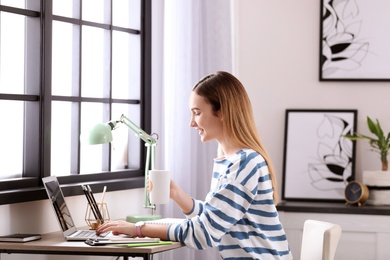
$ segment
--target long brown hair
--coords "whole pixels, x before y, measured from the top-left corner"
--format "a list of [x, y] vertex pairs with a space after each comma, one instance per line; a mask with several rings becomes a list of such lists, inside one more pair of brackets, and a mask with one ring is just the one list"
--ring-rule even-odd
[[210, 104], [215, 115], [220, 114], [223, 118], [222, 122], [224, 132], [233, 146], [250, 148], [258, 152], [264, 158], [267, 163], [273, 187], [273, 198], [276, 205], [278, 201], [277, 184], [273, 165], [269, 156], [262, 143], [255, 124], [251, 103], [247, 93], [244, 87], [240, 81], [230, 73], [222, 71], [218, 71], [209, 75], [200, 80], [193, 88], [196, 93], [204, 98], [206, 102]]

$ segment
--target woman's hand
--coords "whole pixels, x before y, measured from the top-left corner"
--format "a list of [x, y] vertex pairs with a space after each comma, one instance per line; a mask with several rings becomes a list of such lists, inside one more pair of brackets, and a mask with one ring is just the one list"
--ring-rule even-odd
[[[132, 237], [137, 237], [137, 233], [135, 228], [135, 224], [122, 220], [117, 221], [113, 221], [107, 222], [102, 225], [96, 229], [96, 234], [99, 235], [103, 233], [109, 232], [111, 231], [113, 235], [118, 235], [123, 234], [128, 235]], [[142, 234], [146, 237], [150, 237], [159, 238], [163, 240], [167, 240], [167, 231], [170, 225], [152, 224], [146, 223], [142, 228]]]
[[136, 236], [135, 224], [122, 220], [117, 220], [119, 221], [113, 221], [107, 222], [100, 226], [96, 229], [96, 234], [98, 235], [102, 233], [110, 232], [110, 231], [115, 235], [124, 234], [132, 236]]
[[152, 191], [153, 185], [152, 181], [150, 179], [148, 175], [147, 180], [147, 189], [149, 193]]

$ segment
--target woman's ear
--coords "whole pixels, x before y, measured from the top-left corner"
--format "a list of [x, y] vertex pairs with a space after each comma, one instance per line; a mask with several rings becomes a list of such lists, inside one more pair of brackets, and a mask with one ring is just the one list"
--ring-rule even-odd
[[220, 109], [217, 113], [217, 116], [220, 117], [221, 121], [223, 119], [221, 110]]

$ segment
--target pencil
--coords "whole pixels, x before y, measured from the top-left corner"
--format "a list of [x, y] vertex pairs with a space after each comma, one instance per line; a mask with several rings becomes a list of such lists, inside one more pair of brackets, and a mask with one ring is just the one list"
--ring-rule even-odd
[[100, 205], [100, 210], [103, 215], [103, 219], [104, 217], [103, 207], [105, 195], [107, 187], [105, 186], [104, 186], [101, 200]]
[[89, 185], [87, 185], [88, 191], [91, 198], [92, 203], [94, 208], [95, 208], [98, 218], [99, 219], [101, 223], [99, 224], [103, 224], [104, 222], [104, 220], [102, 216], [96, 201], [91, 188]]
[[96, 220], [98, 220], [98, 217], [96, 212], [95, 211], [94, 207], [93, 207], [91, 199], [88, 193], [88, 192], [87, 188], [83, 185], [81, 185], [82, 188], [87, 199], [88, 203], [90, 206], [92, 212]]

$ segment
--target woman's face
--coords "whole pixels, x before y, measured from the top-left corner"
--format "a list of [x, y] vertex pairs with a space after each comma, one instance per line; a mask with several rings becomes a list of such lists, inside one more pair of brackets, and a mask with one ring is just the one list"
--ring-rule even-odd
[[189, 101], [189, 106], [191, 114], [190, 126], [198, 130], [202, 142], [206, 142], [214, 139], [221, 140], [223, 135], [222, 126], [222, 117], [214, 115], [212, 109], [211, 105], [205, 101], [203, 97], [198, 95], [196, 92], [192, 91]]

